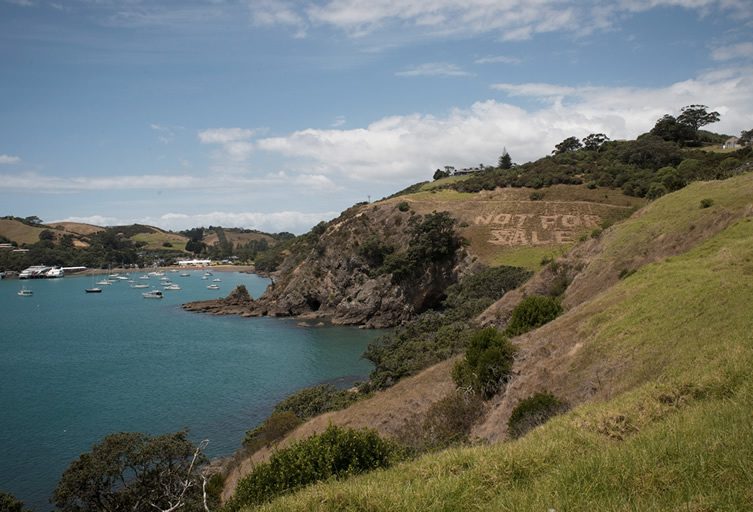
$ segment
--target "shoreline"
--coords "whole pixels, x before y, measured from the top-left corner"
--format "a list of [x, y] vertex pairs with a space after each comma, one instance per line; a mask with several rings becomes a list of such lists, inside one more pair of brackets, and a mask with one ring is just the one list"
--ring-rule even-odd
[[[66, 273], [63, 277], [89, 276], [106, 275], [115, 273], [122, 274], [144, 274], [149, 272], [158, 271], [168, 272], [173, 270], [180, 271], [190, 271], [235, 272], [252, 274], [256, 274], [262, 277], [268, 278], [269, 276], [255, 271], [254, 265], [216, 265], [201, 267], [189, 267], [173, 265], [174, 266], [167, 266], [143, 268], [126, 268], [120, 267], [108, 269], [89, 268], [85, 270]], [[12, 272], [8, 275], [7, 271], [3, 278], [5, 280], [19, 280], [18, 273]], [[39, 278], [42, 279], [57, 279], [55, 278]]]

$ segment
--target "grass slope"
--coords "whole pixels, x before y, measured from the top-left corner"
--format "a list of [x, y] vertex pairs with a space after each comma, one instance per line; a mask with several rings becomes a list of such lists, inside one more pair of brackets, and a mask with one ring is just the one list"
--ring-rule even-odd
[[[578, 316], [579, 347], [564, 363], [574, 379], [593, 364], [610, 365], [617, 369], [610, 375], [608, 391], [516, 441], [447, 451], [354, 479], [318, 485], [269, 504], [264, 510], [508, 510], [512, 511], [571, 510], [748, 510], [753, 508], [753, 422], [749, 419], [753, 404], [753, 315], [753, 221], [749, 216], [736, 221], [686, 253], [649, 264], [572, 312]], [[716, 189], [720, 201], [741, 184], [727, 183], [726, 192]], [[565, 315], [548, 326], [551, 330], [574, 315]]]
[[15, 220], [4, 219], [0, 219], [0, 235], [19, 244], [32, 244], [39, 241], [39, 234], [47, 228], [41, 227], [30, 226]]
[[[557, 257], [574, 244], [577, 240], [602, 224], [611, 224], [628, 216], [636, 209], [645, 204], [645, 200], [624, 195], [619, 190], [591, 189], [581, 185], [558, 185], [539, 190], [527, 188], [507, 188], [475, 193], [464, 193], [449, 189], [436, 189], [446, 180], [463, 181], [467, 176], [446, 178], [422, 186], [419, 191], [386, 200], [394, 204], [407, 203], [416, 213], [425, 214], [435, 211], [448, 211], [458, 220], [460, 233], [469, 243], [469, 251], [484, 263], [491, 266], [505, 265], [520, 266], [535, 270], [540, 269], [542, 259]], [[531, 199], [531, 193], [538, 194], [538, 199]]]

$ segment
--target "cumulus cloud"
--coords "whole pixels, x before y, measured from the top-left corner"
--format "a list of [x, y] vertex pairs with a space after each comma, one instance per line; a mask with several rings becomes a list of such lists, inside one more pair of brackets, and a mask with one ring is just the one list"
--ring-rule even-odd
[[286, 136], [257, 139], [258, 149], [307, 162], [320, 175], [337, 175], [359, 180], [383, 182], [423, 180], [430, 175], [430, 171], [444, 165], [466, 166], [496, 161], [505, 146], [515, 161], [524, 162], [549, 154], [555, 144], [570, 136], [584, 137], [590, 133], [605, 133], [613, 139], [632, 138], [651, 129], [656, 120], [666, 113], [677, 114], [682, 106], [700, 103], [720, 112], [722, 121], [709, 128], [725, 133], [735, 133], [748, 128], [753, 117], [753, 68], [713, 71], [691, 79], [656, 88], [572, 86], [553, 84], [497, 84], [494, 89], [508, 95], [524, 95], [541, 101], [539, 109], [525, 109], [505, 102], [503, 98], [477, 102], [466, 108], [458, 108], [441, 117], [419, 114], [385, 117], [365, 127], [346, 130], [326, 129], [309, 129], [293, 132]]
[[295, 38], [301, 38], [306, 37], [307, 23], [303, 16], [296, 11], [295, 4], [278, 0], [250, 0], [248, 4], [253, 23], [258, 26], [267, 26], [282, 25], [293, 29]]
[[711, 54], [712, 58], [717, 61], [726, 61], [736, 59], [753, 59], [753, 42], [744, 42], [736, 44], [718, 47], [713, 50]]
[[219, 159], [235, 164], [245, 162], [254, 151], [254, 143], [250, 140], [256, 133], [254, 130], [241, 128], [217, 128], [215, 129], [209, 129], [199, 132], [198, 135], [200, 142], [204, 144], [215, 144], [220, 146], [221, 150], [215, 156]]
[[0, 154], [0, 165], [5, 164], [15, 164], [20, 162], [21, 161], [20, 157], [4, 154]]
[[470, 76], [471, 74], [461, 69], [456, 65], [448, 63], [425, 63], [415, 67], [394, 73], [397, 76], [409, 77], [422, 76]]

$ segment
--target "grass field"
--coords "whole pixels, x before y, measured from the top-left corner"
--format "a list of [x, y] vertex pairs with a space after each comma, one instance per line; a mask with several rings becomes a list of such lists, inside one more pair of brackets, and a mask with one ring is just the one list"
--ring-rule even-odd
[[[615, 511], [704, 511], [753, 509], [753, 383], [753, 316], [750, 308], [753, 303], [753, 175], [720, 182], [700, 183], [655, 202], [646, 212], [613, 229], [610, 250], [641, 253], [647, 238], [659, 236], [643, 218], [664, 218], [667, 236], [690, 225], [704, 226], [705, 219], [723, 219], [720, 213], [736, 210], [743, 213], [684, 252], [649, 264], [543, 328], [548, 334], [571, 331], [578, 342], [562, 359], [559, 380], [583, 386], [590, 380], [596, 389], [592, 399], [515, 441], [448, 450], [383, 470], [338, 482], [326, 482], [272, 502], [261, 510], [390, 510]], [[698, 207], [698, 200], [711, 196], [718, 211]], [[593, 368], [610, 370], [594, 379]]]
[[[139, 242], [146, 242], [148, 250], [170, 250], [174, 251], [185, 252], [185, 246], [188, 239], [183, 235], [161, 231], [158, 230], [150, 233], [139, 233], [130, 238], [133, 240]], [[173, 247], [165, 247], [164, 243], [169, 243]]]
[[39, 234], [46, 228], [40, 227], [30, 226], [14, 220], [0, 219], [0, 235], [19, 244], [32, 244], [39, 241]]
[[[533, 269], [539, 269], [543, 258], [560, 254], [584, 236], [589, 236], [594, 229], [624, 219], [647, 202], [642, 199], [626, 196], [618, 190], [604, 189], [590, 189], [585, 186], [568, 186], [560, 185], [537, 191], [525, 188], [507, 188], [473, 194], [444, 189], [424, 191], [391, 199], [391, 203], [407, 202], [416, 213], [425, 214], [435, 211], [448, 211], [458, 219], [461, 234], [469, 243], [469, 251], [487, 265], [515, 265]], [[533, 201], [530, 195], [535, 192], [544, 196]]]

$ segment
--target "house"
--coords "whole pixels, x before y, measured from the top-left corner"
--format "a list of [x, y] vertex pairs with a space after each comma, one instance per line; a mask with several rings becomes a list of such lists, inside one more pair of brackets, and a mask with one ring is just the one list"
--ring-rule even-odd
[[725, 149], [733, 149], [738, 148], [740, 147], [739, 138], [734, 136], [728, 139], [723, 143], [722, 148]]

